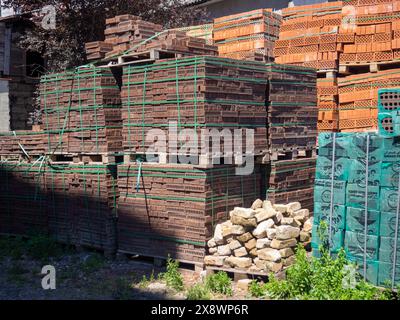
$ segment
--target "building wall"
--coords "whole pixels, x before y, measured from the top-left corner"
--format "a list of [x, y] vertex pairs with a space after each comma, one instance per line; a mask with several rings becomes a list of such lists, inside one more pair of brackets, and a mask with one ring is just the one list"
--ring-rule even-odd
[[[221, 17], [227, 15], [235, 14], [257, 9], [264, 8], [272, 8], [277, 10], [288, 7], [290, 0], [245, 0], [247, 1], [239, 0], [225, 0], [206, 5], [210, 18], [216, 18]], [[302, 5], [318, 3], [327, 2], [326, 0], [292, 0], [295, 5]]]
[[0, 115], [0, 131], [11, 130], [26, 130], [32, 127], [29, 121], [30, 114], [34, 109], [34, 93], [39, 79], [27, 77], [26, 70], [26, 52], [17, 46], [17, 41], [19, 36], [18, 29], [18, 22], [8, 21], [0, 22]]
[[0, 132], [5, 132], [10, 131], [10, 116], [9, 95], [9, 81], [0, 79]]

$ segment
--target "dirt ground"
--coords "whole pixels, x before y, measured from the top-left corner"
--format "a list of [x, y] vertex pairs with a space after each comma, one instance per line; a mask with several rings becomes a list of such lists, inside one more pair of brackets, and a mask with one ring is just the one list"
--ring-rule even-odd
[[[133, 259], [106, 260], [103, 256], [92, 252], [78, 253], [77, 252], [64, 255], [60, 258], [50, 258], [46, 261], [39, 261], [24, 255], [18, 258], [7, 256], [0, 256], [0, 300], [126, 300], [152, 300], [156, 299], [181, 300], [186, 299], [186, 292], [176, 292], [165, 285], [162, 281], [156, 280], [159, 273], [166, 270], [162, 268], [155, 268], [153, 264]], [[41, 275], [42, 266], [51, 265], [56, 268], [56, 290], [43, 290], [41, 283], [45, 275]], [[186, 289], [201, 281], [199, 273], [185, 269], [180, 269]], [[231, 297], [213, 297], [217, 299], [244, 299], [248, 298], [244, 292], [234, 289], [235, 294]], [[147, 280], [143, 280], [144, 275]]]

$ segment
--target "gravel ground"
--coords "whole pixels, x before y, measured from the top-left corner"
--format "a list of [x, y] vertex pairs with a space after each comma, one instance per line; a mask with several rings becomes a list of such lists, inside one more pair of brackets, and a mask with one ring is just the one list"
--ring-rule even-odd
[[[37, 261], [25, 255], [17, 259], [6, 256], [0, 257], [0, 300], [114, 300], [118, 299], [125, 300], [131, 299], [140, 300], [151, 300], [158, 299], [179, 300], [186, 299], [185, 293], [178, 293], [168, 288], [164, 283], [157, 281], [142, 282], [143, 275], [150, 279], [152, 273], [157, 280], [157, 274], [166, 270], [159, 268], [154, 268], [153, 264], [142, 262], [134, 259], [112, 260], [107, 260], [95, 253], [89, 252], [87, 253], [75, 253], [67, 254], [59, 258], [51, 258], [45, 261]], [[53, 265], [56, 270], [56, 290], [43, 290], [41, 283], [44, 276], [41, 271], [44, 265]], [[200, 281], [200, 274], [190, 270], [180, 269], [186, 289]], [[229, 299], [244, 299], [246, 294], [239, 292]], [[226, 297], [217, 297], [216, 299], [228, 299]]]

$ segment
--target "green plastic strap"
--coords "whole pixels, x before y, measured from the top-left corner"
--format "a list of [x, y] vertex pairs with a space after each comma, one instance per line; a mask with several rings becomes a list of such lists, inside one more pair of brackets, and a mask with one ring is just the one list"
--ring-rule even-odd
[[144, 151], [145, 145], [145, 126], [144, 128], [145, 122], [145, 105], [146, 99], [147, 93], [146, 95], [147, 85], [147, 78], [148, 74], [147, 69], [146, 67], [144, 74], [143, 90], [142, 107], [142, 148]]
[[[94, 111], [95, 118], [95, 122], [96, 130], [95, 129], [96, 137], [95, 139], [96, 143], [96, 148], [98, 154], [100, 152], [99, 147], [99, 136], [98, 121], [97, 112], [97, 108], [95, 108]], [[94, 105], [97, 105], [96, 88], [96, 79], [95, 74], [96, 76], [95, 70], [93, 67], [93, 87], [95, 88], [93, 91], [93, 97]], [[82, 111], [82, 106], [81, 109]]]
[[142, 176], [142, 163], [143, 165], [142, 161], [139, 161], [139, 167], [137, 175], [136, 190], [136, 192], [139, 192], [140, 190], [140, 180]]
[[331, 172], [331, 188], [330, 192], [331, 192], [330, 196], [330, 200], [329, 221], [329, 239], [328, 237], [329, 243], [329, 248], [332, 248], [333, 244], [332, 243], [332, 230], [333, 218], [333, 214], [334, 202], [333, 204], [334, 198], [334, 179], [335, 175], [336, 147], [336, 133], [333, 133], [333, 147], [332, 156], [331, 163], [332, 161]]
[[[129, 151], [130, 153], [132, 152], [131, 145], [132, 147], [131, 140], [131, 100], [131, 91], [130, 78], [131, 74], [129, 71], [128, 76], [128, 81], [127, 85], [128, 93], [127, 101], [128, 101], [127, 105], [128, 109], [128, 141]], [[127, 67], [130, 69], [131, 68], [131, 64]]]
[[[178, 128], [181, 128], [181, 120], [180, 103], [179, 86], [179, 76], [178, 63], [176, 63], [175, 66], [175, 78], [176, 82], [175, 83], [176, 95], [178, 119]], [[193, 89], [196, 91], [197, 88]]]
[[364, 241], [363, 262], [363, 272], [364, 280], [366, 280], [367, 274], [367, 251], [368, 229], [368, 197], [369, 175], [369, 166], [370, 140], [370, 136], [371, 135], [367, 134], [366, 155], [366, 159], [365, 180], [365, 198], [364, 207], [365, 205], [364, 214]]

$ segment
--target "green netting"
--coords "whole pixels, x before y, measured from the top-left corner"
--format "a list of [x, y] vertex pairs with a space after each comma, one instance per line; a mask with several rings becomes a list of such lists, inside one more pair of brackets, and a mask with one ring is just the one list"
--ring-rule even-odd
[[[57, 151], [69, 153], [69, 150], [67, 134], [72, 133], [78, 134], [82, 152], [93, 152], [100, 153], [105, 150], [100, 150], [99, 133], [108, 129], [121, 129], [120, 125], [107, 124], [107, 118], [102, 120], [101, 125], [99, 119], [100, 114], [104, 118], [104, 113], [100, 110], [111, 109], [121, 109], [119, 104], [109, 105], [97, 96], [108, 90], [119, 90], [118, 85], [104, 84], [100, 81], [106, 77], [115, 78], [109, 70], [92, 66], [78, 67], [72, 71], [66, 71], [62, 73], [49, 74], [42, 76], [40, 87], [40, 96], [43, 115], [44, 132], [47, 136], [47, 151], [49, 155]], [[90, 132], [94, 133], [90, 140], [88, 141], [87, 136]], [[89, 122], [88, 115], [93, 113], [93, 120]], [[87, 144], [95, 142], [94, 149]], [[77, 118], [74, 113], [78, 114]]]
[[[44, 156], [33, 163], [15, 162], [0, 162], [0, 172], [3, 177], [0, 198], [3, 206], [6, 205], [9, 218], [15, 217], [19, 213], [18, 219], [22, 221], [24, 216], [24, 211], [13, 210], [15, 202], [22, 203], [30, 210], [36, 212], [32, 215], [37, 220], [42, 219], [42, 223], [45, 230], [56, 239], [65, 242], [74, 243], [81, 241], [75, 237], [80, 234], [88, 234], [87, 243], [99, 248], [106, 248], [110, 240], [106, 228], [98, 231], [97, 218], [106, 221], [109, 217], [116, 216], [118, 193], [115, 165], [99, 165], [49, 164]], [[10, 187], [21, 183], [22, 188], [12, 192]], [[71, 192], [75, 187], [80, 190], [79, 194]], [[12, 226], [19, 230], [21, 222]], [[105, 185], [112, 187], [104, 191]], [[82, 226], [82, 221], [86, 221], [86, 226]], [[98, 237], [103, 237], [100, 244]], [[71, 227], [66, 228], [65, 222]], [[92, 226], [91, 221], [95, 221]], [[96, 235], [97, 240], [93, 239]]]

